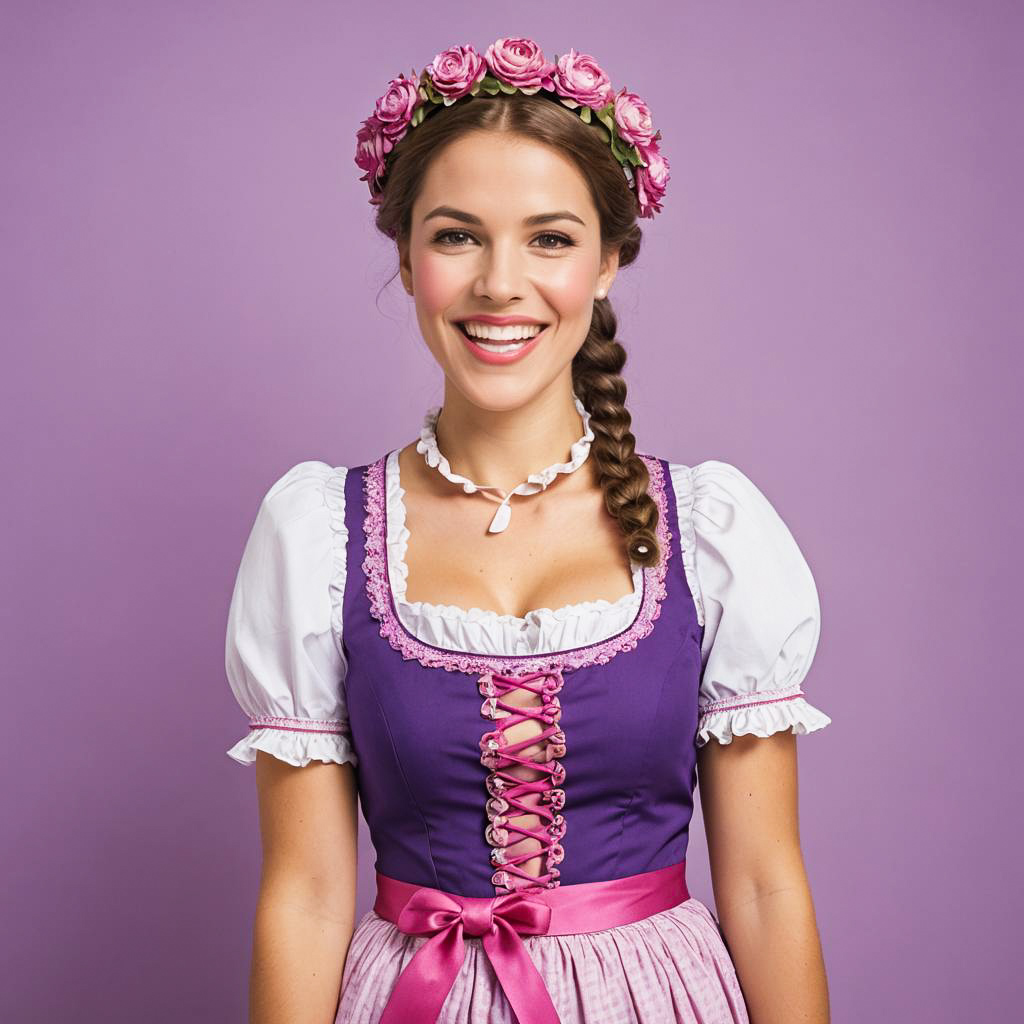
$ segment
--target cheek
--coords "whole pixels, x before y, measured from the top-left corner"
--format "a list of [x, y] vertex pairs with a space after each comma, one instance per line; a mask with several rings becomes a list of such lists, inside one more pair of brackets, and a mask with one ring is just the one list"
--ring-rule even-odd
[[457, 260], [449, 259], [426, 252], [414, 265], [414, 277], [418, 304], [424, 313], [435, 314], [442, 312], [457, 302], [464, 285], [465, 270], [459, 268]]
[[545, 277], [542, 287], [548, 301], [564, 318], [570, 318], [584, 314], [590, 316], [594, 288], [595, 270], [581, 262], [566, 260], [564, 261], [551, 261], [551, 270]]

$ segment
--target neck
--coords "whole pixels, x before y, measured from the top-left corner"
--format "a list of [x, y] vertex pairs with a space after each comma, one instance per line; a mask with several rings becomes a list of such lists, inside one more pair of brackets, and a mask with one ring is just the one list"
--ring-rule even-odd
[[448, 460], [452, 471], [479, 483], [509, 490], [526, 480], [528, 476], [554, 463], [568, 460], [570, 448], [583, 434], [582, 421], [573, 401], [571, 383], [561, 378], [524, 405], [498, 411], [481, 408], [468, 400], [446, 381], [442, 410], [435, 428], [438, 448]]

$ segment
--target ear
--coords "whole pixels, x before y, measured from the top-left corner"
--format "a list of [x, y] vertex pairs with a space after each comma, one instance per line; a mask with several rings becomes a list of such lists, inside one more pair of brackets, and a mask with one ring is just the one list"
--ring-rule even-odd
[[413, 295], [412, 284], [412, 276], [411, 265], [409, 257], [409, 242], [408, 237], [398, 239], [397, 243], [399, 254], [399, 268], [402, 281], [405, 289], [409, 295]]
[[602, 259], [597, 285], [604, 290], [607, 295], [617, 274], [619, 263], [619, 250], [616, 248]]

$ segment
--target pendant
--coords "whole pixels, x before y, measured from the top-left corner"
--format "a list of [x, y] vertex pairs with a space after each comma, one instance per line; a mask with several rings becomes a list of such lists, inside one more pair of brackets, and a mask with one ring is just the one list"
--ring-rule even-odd
[[511, 513], [510, 504], [505, 500], [498, 508], [488, 528], [488, 533], [499, 533], [504, 531], [509, 524]]

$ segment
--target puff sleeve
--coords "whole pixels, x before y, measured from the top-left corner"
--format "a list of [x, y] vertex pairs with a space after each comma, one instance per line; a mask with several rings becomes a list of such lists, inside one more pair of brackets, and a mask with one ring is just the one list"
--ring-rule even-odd
[[231, 690], [248, 719], [249, 731], [226, 753], [244, 766], [254, 763], [259, 749], [297, 767], [314, 761], [357, 764], [349, 730], [343, 686], [347, 666], [341, 640], [341, 599], [344, 589], [347, 532], [343, 510], [345, 469], [312, 460], [295, 465], [274, 483], [263, 498], [243, 550], [228, 610], [224, 665]]
[[689, 469], [691, 536], [698, 605], [704, 623], [697, 743], [700, 747], [712, 737], [727, 745], [734, 735], [753, 734], [764, 738], [784, 729], [801, 735], [826, 727], [832, 719], [807, 701], [802, 686], [816, 652], [820, 633], [820, 604], [812, 573], [792, 534], [769, 500], [745, 474], [730, 464], [712, 460]]

